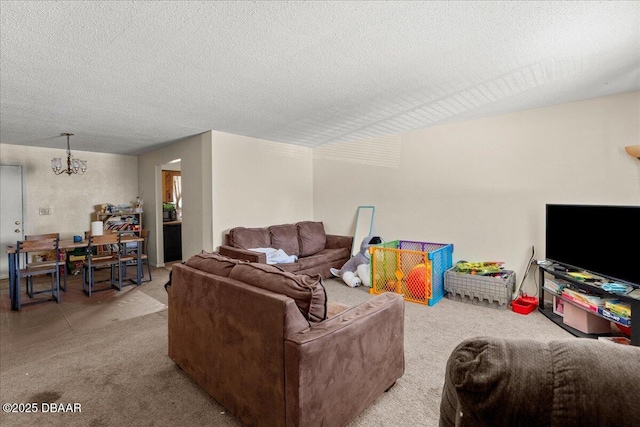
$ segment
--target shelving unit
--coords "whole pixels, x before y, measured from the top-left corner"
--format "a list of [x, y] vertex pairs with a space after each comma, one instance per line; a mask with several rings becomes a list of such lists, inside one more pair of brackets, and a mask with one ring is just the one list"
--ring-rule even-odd
[[[577, 288], [592, 292], [607, 298], [614, 298], [629, 303], [631, 307], [631, 314], [640, 313], [640, 300], [625, 295], [608, 292], [594, 284], [579, 280], [569, 275], [567, 271], [562, 271], [556, 270], [550, 266], [540, 265], [539, 268], [540, 273], [539, 298], [538, 308], [540, 312], [555, 323], [575, 336], [589, 338], [597, 338], [603, 334], [588, 334], [573, 328], [563, 323], [563, 317], [558, 315], [553, 312], [553, 307], [546, 307], [544, 303], [544, 297], [545, 293], [561, 299], [567, 304], [572, 305], [611, 322], [626, 326], [622, 323], [617, 322], [598, 313], [592, 311], [575, 303], [569, 299], [544, 287], [545, 273], [568, 282]], [[632, 326], [635, 324], [632, 321], [631, 334], [631, 345], [640, 346], [640, 328]], [[608, 278], [595, 273], [587, 272], [593, 276], [608, 280]]]
[[139, 236], [142, 229], [142, 213], [97, 213], [97, 220], [104, 222], [104, 231], [110, 231], [127, 232]]

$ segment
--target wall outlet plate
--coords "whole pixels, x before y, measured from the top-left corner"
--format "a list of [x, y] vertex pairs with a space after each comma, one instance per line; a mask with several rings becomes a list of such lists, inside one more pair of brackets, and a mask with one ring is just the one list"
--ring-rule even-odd
[[51, 208], [40, 208], [39, 211], [39, 215], [51, 215]]

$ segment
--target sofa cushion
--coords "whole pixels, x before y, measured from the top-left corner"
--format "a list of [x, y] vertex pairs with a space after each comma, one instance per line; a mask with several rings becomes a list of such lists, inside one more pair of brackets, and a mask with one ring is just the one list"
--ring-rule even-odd
[[277, 249], [281, 249], [288, 255], [300, 255], [298, 239], [298, 233], [296, 225], [292, 224], [285, 224], [283, 225], [276, 225], [269, 227], [271, 245], [270, 247]]
[[269, 230], [266, 228], [254, 228], [236, 227], [231, 229], [229, 233], [230, 241], [231, 245], [237, 248], [246, 249], [271, 247], [270, 236]]
[[184, 263], [193, 268], [212, 274], [219, 276], [228, 277], [233, 267], [240, 263], [246, 263], [246, 261], [226, 257], [216, 253], [209, 253], [203, 252], [193, 256]]
[[303, 315], [311, 322], [319, 322], [327, 318], [327, 296], [320, 276], [298, 275], [282, 271], [275, 266], [263, 264], [248, 263], [236, 265], [232, 270], [229, 277], [257, 287], [288, 296], [293, 299]]
[[298, 236], [300, 252], [300, 256], [303, 257], [315, 254], [324, 249], [326, 244], [326, 235], [323, 222], [305, 221], [296, 223], [298, 232]]
[[299, 270], [305, 270], [325, 264], [327, 264], [343, 259], [348, 260], [350, 253], [349, 249], [345, 248], [338, 249], [324, 249], [319, 252], [307, 257], [301, 258], [295, 263], [299, 265]]

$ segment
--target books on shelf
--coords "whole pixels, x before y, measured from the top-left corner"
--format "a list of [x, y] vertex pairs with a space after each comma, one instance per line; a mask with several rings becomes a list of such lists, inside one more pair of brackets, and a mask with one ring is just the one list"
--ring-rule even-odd
[[624, 317], [612, 312], [606, 308], [604, 307], [599, 307], [598, 309], [598, 313], [602, 316], [625, 326], [631, 326], [631, 319], [628, 317]]
[[627, 318], [631, 317], [631, 308], [629, 303], [624, 302], [616, 300], [612, 300], [605, 303], [605, 308], [614, 314], [624, 317], [628, 317]]
[[594, 312], [598, 312], [598, 308], [604, 306], [606, 302], [612, 300], [612, 298], [605, 298], [597, 295], [589, 294], [575, 290], [567, 288], [562, 290], [562, 297], [576, 304], [589, 310]]
[[126, 223], [119, 223], [115, 224], [105, 224], [104, 230], [121, 231], [132, 230], [137, 231], [139, 230], [139, 226], [134, 224]]
[[108, 217], [104, 219], [104, 230], [111, 231], [140, 231], [140, 220], [138, 215], [113, 215]]
[[598, 310], [598, 306], [590, 304], [582, 300], [576, 298], [569, 294], [567, 294], [563, 292], [562, 295], [566, 300], [570, 301], [576, 305], [593, 312], [597, 312]]
[[559, 279], [555, 279], [545, 278], [544, 283], [544, 288], [552, 292], [557, 294], [561, 294], [564, 288], [569, 285], [569, 283], [563, 280]]

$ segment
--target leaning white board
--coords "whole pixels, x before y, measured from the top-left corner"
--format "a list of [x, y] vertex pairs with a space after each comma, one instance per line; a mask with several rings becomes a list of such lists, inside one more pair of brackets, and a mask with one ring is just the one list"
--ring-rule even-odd
[[361, 243], [364, 238], [372, 233], [375, 208], [374, 206], [358, 206], [356, 216], [356, 222], [354, 232], [351, 255], [354, 256], [359, 252]]

